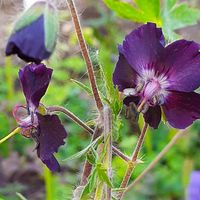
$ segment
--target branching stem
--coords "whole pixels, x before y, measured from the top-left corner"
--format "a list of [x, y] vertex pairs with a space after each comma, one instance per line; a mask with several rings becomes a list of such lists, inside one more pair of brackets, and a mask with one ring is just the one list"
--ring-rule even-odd
[[[62, 112], [64, 114], [74, 122], [82, 128], [92, 135], [93, 135], [94, 131], [93, 129], [88, 126], [80, 119], [74, 114], [72, 112], [65, 108], [60, 106], [49, 106], [51, 107], [47, 107], [47, 111], [50, 112]], [[128, 162], [130, 161], [130, 158], [121, 152], [117, 147], [113, 146], [112, 145], [112, 149], [115, 154], [125, 161]]]
[[[122, 189], [127, 187], [129, 180], [132, 174], [133, 170], [137, 163], [137, 161], [138, 155], [141, 149], [144, 139], [148, 126], [148, 125], [149, 124], [145, 123], [142, 131], [141, 132], [140, 137], [139, 135], [138, 141], [136, 145], [135, 149], [132, 155], [131, 160], [128, 164], [128, 165], [125, 175], [121, 184], [120, 188], [122, 188]], [[124, 192], [124, 190], [122, 190], [118, 193], [117, 198], [117, 200], [118, 200], [122, 199]]]
[[154, 167], [163, 157], [171, 148], [178, 140], [188, 133], [187, 128], [186, 130], [182, 130], [175, 134], [173, 138], [171, 140], [163, 149], [156, 157], [148, 166], [134, 181], [134, 182], [131, 183], [124, 192], [125, 193], [126, 193], [132, 189], [147, 173], [149, 173], [150, 170], [154, 168]]

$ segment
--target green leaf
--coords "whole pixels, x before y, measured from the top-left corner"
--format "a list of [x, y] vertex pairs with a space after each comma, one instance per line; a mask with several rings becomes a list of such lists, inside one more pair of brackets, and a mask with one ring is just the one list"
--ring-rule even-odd
[[80, 200], [88, 200], [89, 198], [89, 194], [93, 192], [96, 186], [97, 178], [97, 171], [95, 167], [94, 169], [90, 175], [88, 179], [88, 182], [83, 190], [82, 194], [81, 195]]
[[197, 24], [198, 20], [200, 17], [200, 11], [199, 9], [190, 7], [188, 3], [178, 3], [177, 0], [165, 0], [164, 2], [164, 6], [162, 12], [163, 30], [168, 40], [172, 41], [178, 39], [180, 36], [173, 31], [175, 30], [186, 27], [187, 26]]
[[123, 18], [131, 20], [137, 22], [144, 23], [149, 22], [153, 22], [159, 25], [160, 26], [161, 25], [160, 12], [160, 1], [158, 0], [150, 0], [152, 1], [146, 0], [136, 0], [134, 1], [135, 5], [134, 7], [133, 4], [129, 3], [119, 0], [103, 0], [106, 5], [112, 10], [115, 11], [117, 15]]
[[23, 13], [20, 18], [16, 21], [13, 32], [19, 31], [21, 29], [28, 25], [29, 25], [39, 18], [43, 13], [45, 5], [45, 2], [38, 2], [40, 3], [36, 3]]
[[101, 135], [100, 137], [99, 137], [87, 146], [86, 148], [79, 152], [63, 160], [64, 161], [66, 161], [75, 159], [79, 158], [84, 155], [86, 155], [87, 152], [93, 147], [97, 146], [102, 142], [103, 138]]
[[148, 17], [150, 21], [152, 20], [150, 19], [159, 20], [160, 14], [160, 0], [134, 0], [136, 4], [145, 17], [143, 18], [147, 17], [148, 20]]
[[97, 180], [97, 172], [96, 168], [95, 168], [89, 178], [89, 191], [92, 192], [95, 188]]
[[55, 7], [49, 3], [46, 3], [44, 14], [44, 19], [45, 41], [45, 45], [46, 49], [50, 52], [52, 52], [55, 47], [57, 39], [58, 33], [58, 26], [59, 28], [57, 12]]
[[90, 96], [94, 95], [92, 94], [92, 90], [87, 86], [81, 82], [78, 81], [74, 79], [71, 79], [71, 81], [73, 81], [75, 83], [81, 88], [85, 91], [86, 91], [89, 96]]
[[89, 183], [87, 183], [83, 190], [82, 194], [81, 195], [80, 200], [88, 200], [89, 199], [90, 189], [89, 191], [90, 187], [89, 189]]
[[94, 148], [92, 146], [91, 149], [88, 151], [87, 156], [87, 160], [90, 164], [95, 165], [98, 159], [98, 154]]
[[107, 172], [106, 168], [101, 165], [103, 164], [98, 164], [96, 167], [98, 176], [100, 180], [106, 183], [109, 187], [113, 188], [113, 185], [107, 173]]

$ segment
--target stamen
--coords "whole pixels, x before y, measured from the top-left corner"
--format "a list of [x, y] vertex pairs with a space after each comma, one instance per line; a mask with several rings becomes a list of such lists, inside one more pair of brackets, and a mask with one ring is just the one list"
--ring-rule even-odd
[[136, 95], [137, 92], [136, 89], [132, 88], [127, 88], [123, 90], [123, 94], [126, 96], [132, 96]]
[[144, 105], [146, 104], [147, 100], [144, 98], [138, 107], [137, 110], [139, 113], [143, 110]]

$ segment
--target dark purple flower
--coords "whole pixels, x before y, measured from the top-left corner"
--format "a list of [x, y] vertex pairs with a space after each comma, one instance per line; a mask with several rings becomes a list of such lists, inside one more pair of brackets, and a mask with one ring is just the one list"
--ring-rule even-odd
[[135, 30], [125, 37], [123, 44], [119, 46], [119, 58], [113, 76], [113, 81], [115, 86], [118, 86], [119, 91], [123, 92], [127, 96], [124, 100], [124, 103], [128, 106], [131, 101], [139, 105], [142, 103], [142, 112], [144, 112], [145, 121], [152, 127], [157, 128], [161, 119], [161, 107], [168, 123], [173, 127], [183, 129], [192, 124], [193, 121], [200, 118], [200, 95], [194, 92], [200, 85], [200, 61], [199, 44], [192, 41], [179, 40], [165, 46], [164, 37], [160, 28], [156, 28], [156, 25], [152, 23], [148, 23]]
[[200, 200], [200, 171], [193, 171], [190, 177], [190, 181], [188, 186], [187, 189], [187, 200]]
[[[64, 144], [64, 140], [67, 136], [67, 132], [66, 132], [57, 115], [51, 115], [47, 113], [44, 106], [40, 104], [40, 100], [44, 95], [50, 82], [52, 73], [52, 69], [48, 68], [43, 64], [35, 65], [37, 64], [31, 64], [26, 66], [19, 71], [19, 76], [21, 84], [24, 94], [26, 98], [27, 106], [16, 106], [14, 110], [13, 109], [13, 114], [22, 130], [22, 135], [33, 138], [37, 143], [36, 150], [37, 148], [37, 154], [44, 164], [46, 164], [49, 169], [54, 172], [60, 170], [60, 167], [58, 163], [53, 154], [58, 151], [59, 147]], [[22, 115], [22, 111], [26, 111], [24, 115]]]
[[20, 19], [16, 23], [13, 31], [8, 41], [6, 48], [6, 55], [8, 56], [13, 54], [17, 54], [20, 58], [27, 62], [32, 62], [39, 63], [43, 60], [49, 58], [55, 48], [57, 36], [57, 24], [56, 20], [57, 20], [55, 13], [55, 8], [48, 2], [41, 1], [36, 3], [24, 13]]

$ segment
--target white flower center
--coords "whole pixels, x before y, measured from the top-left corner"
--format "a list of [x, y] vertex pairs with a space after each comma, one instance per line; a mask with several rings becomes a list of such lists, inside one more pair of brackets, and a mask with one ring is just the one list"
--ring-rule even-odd
[[123, 91], [126, 96], [135, 95], [141, 96], [141, 98], [146, 100], [147, 101], [149, 105], [159, 105], [163, 104], [168, 94], [167, 87], [168, 89], [169, 83], [167, 80], [167, 77], [163, 74], [158, 75], [153, 69], [148, 69], [150, 70], [144, 69], [141, 74], [141, 75], [137, 77], [136, 86], [136, 88], [127, 88]]

